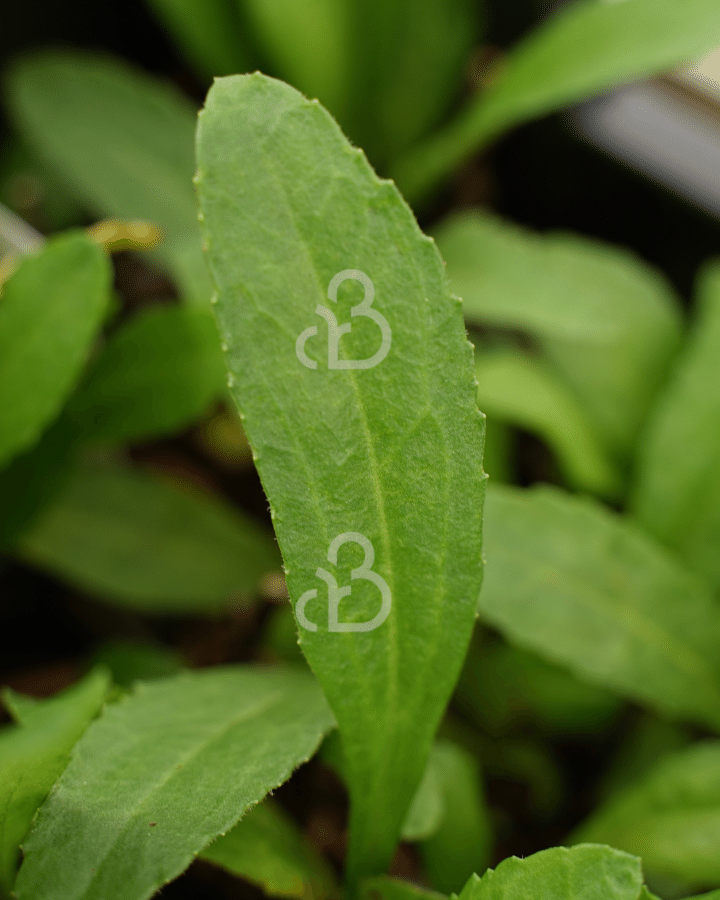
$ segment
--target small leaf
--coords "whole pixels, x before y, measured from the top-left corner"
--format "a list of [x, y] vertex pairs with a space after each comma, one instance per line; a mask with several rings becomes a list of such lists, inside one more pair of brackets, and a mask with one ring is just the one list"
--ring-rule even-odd
[[94, 665], [101, 664], [108, 668], [111, 673], [114, 684], [122, 688], [130, 689], [137, 680], [147, 681], [176, 674], [185, 667], [185, 663], [179, 653], [162, 645], [144, 641], [113, 640], [104, 644], [93, 654], [92, 661]]
[[112, 896], [114, 900], [146, 900], [161, 886], [179, 875], [210, 842], [233, 827], [247, 809], [288, 778], [295, 767], [309, 758], [334, 721], [318, 685], [310, 675], [298, 670], [233, 666], [186, 673], [136, 686], [134, 693], [108, 708], [76, 746], [70, 764], [42, 809], [35, 827], [24, 845], [25, 856], [15, 888], [19, 900], [83, 900]]
[[[545, 358], [576, 396], [607, 452], [625, 462], [634, 450], [639, 428], [680, 344], [681, 324], [678, 299], [663, 276], [627, 251], [568, 234], [535, 235], [488, 215], [471, 213], [447, 219], [435, 235], [445, 260], [452, 289], [463, 298], [463, 312], [470, 324], [525, 330], [539, 344]], [[639, 0], [624, 0], [627, 6]]]
[[480, 878], [474, 874], [459, 895], [459, 900], [524, 900], [537, 897], [543, 900], [640, 900], [643, 885], [640, 859], [606, 846], [585, 844], [569, 849], [556, 847], [536, 853], [524, 859], [513, 857], [504, 860], [494, 869], [489, 870]]
[[[464, 332], [459, 303], [448, 294], [442, 261], [391, 183], [378, 180], [360, 151], [351, 147], [327, 112], [286, 85], [259, 74], [216, 80], [201, 116], [198, 130], [199, 191], [211, 270], [217, 286], [217, 312], [235, 397], [269, 502], [297, 617], [302, 611], [301, 645], [338, 719], [348, 763], [351, 804], [349, 880], [385, 870], [470, 640], [481, 577], [482, 454], [483, 420], [476, 406], [471, 351]], [[355, 320], [340, 349], [338, 359], [377, 362], [363, 369], [330, 369], [326, 327], [310, 338], [318, 306], [327, 302], [348, 270], [356, 274], [337, 296], [338, 315], [346, 322], [370, 282], [381, 322]], [[338, 586], [349, 586], [353, 571], [357, 582], [337, 618], [340, 626], [369, 626], [363, 631], [336, 628], [318, 570], [330, 560]], [[368, 545], [373, 550], [372, 579], [360, 581]], [[355, 542], [358, 536], [367, 543], [343, 548], [332, 562], [338, 541]], [[296, 353], [304, 337], [312, 357]]]
[[257, 885], [269, 896], [297, 898], [297, 900], [320, 900], [338, 892], [330, 869], [315, 850], [303, 837], [299, 829], [278, 804], [266, 800], [247, 813], [235, 827], [207, 847], [200, 856]]
[[485, 537], [487, 569], [479, 604], [480, 616], [515, 642], [587, 678], [675, 717], [684, 717], [720, 730], [720, 610], [709, 588], [631, 523], [590, 499], [578, 498], [547, 486], [524, 490], [496, 486], [488, 490]]
[[134, 316], [111, 337], [80, 388], [71, 399], [65, 414], [82, 434], [83, 439], [118, 442], [149, 440], [188, 426], [205, 412], [212, 401], [224, 393], [227, 378], [215, 324], [209, 310], [161, 305]]
[[427, 838], [436, 831], [445, 812], [441, 779], [440, 761], [436, 752], [436, 746], [433, 744], [426, 766], [425, 771], [408, 810], [401, 832], [402, 841], [415, 842]]
[[187, 495], [145, 472], [103, 465], [78, 464], [53, 502], [21, 538], [15, 552], [33, 564], [121, 606], [159, 613], [221, 610], [237, 595], [252, 596], [262, 575], [281, 564], [271, 536], [237, 510], [207, 494]]
[[720, 861], [717, 850], [720, 840], [720, 741], [703, 741], [664, 759], [631, 786], [615, 795], [597, 810], [571, 837], [570, 841], [601, 841], [641, 856], [646, 872], [672, 879], [692, 889], [720, 881]]
[[621, 487], [620, 474], [608, 458], [580, 402], [551, 369], [541, 360], [511, 349], [476, 353], [476, 372], [478, 383], [478, 406], [489, 416], [499, 421], [506, 422], [535, 434], [545, 440], [557, 456], [558, 462], [571, 486], [580, 491], [586, 491], [606, 497], [617, 497]]
[[73, 186], [79, 196], [97, 215], [144, 220], [161, 226], [167, 237], [154, 254], [173, 270], [187, 298], [204, 305], [211, 295], [210, 283], [202, 256], [192, 179], [194, 172], [193, 137], [196, 120], [196, 109], [176, 89], [112, 57], [80, 52], [51, 51], [23, 57], [10, 72], [7, 84], [9, 104], [19, 130], [34, 150]]
[[720, 42], [720, 14], [715, 0], [594, 0], [576, 0], [531, 33], [509, 54], [488, 90], [479, 94], [451, 124], [424, 143], [414, 148], [396, 169], [396, 180], [411, 202], [421, 199], [469, 156], [509, 128], [578, 102], [622, 83], [659, 73], [706, 53]]
[[720, 555], [717, 551], [720, 540], [720, 371], [717, 364], [720, 351], [720, 262], [706, 267], [698, 285], [698, 310], [693, 329], [669, 384], [659, 399], [639, 449], [636, 484], [632, 499], [632, 508], [635, 516], [645, 528], [678, 553], [690, 566], [706, 576], [716, 588], [720, 586]]
[[31, 447], [60, 411], [62, 405], [78, 379], [108, 305], [110, 289], [110, 265], [102, 250], [81, 233], [70, 233], [53, 239], [36, 255], [27, 257], [5, 285], [0, 302], [0, 469], [16, 456]]
[[422, 888], [415, 884], [406, 880], [387, 876], [376, 876], [363, 879], [359, 886], [359, 897], [363, 900], [444, 900], [444, 895], [433, 891]]
[[96, 669], [82, 681], [46, 701], [30, 703], [13, 695], [19, 702], [15, 709], [24, 720], [23, 724], [0, 729], [0, 891], [9, 892], [12, 888], [19, 859], [19, 846], [25, 837], [36, 811], [67, 764], [71, 750], [101, 706], [110, 686], [109, 677], [104, 669]]
[[435, 742], [433, 754], [441, 782], [444, 802], [444, 813], [437, 829], [420, 847], [425, 870], [432, 885], [444, 893], [460, 890], [471, 874], [485, 870], [490, 860], [493, 839], [478, 763], [468, 751], [453, 742], [442, 740]]

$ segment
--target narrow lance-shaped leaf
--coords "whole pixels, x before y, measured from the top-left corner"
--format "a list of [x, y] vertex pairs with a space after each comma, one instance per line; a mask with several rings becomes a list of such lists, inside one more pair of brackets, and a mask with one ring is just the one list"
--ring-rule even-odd
[[720, 586], [720, 414], [720, 265], [716, 261], [705, 269], [699, 281], [697, 317], [686, 347], [667, 388], [659, 399], [639, 448], [636, 484], [631, 503], [634, 514], [646, 529], [681, 555], [688, 564], [708, 577], [716, 588]]
[[480, 616], [503, 632], [511, 640], [598, 683], [678, 717], [684, 717], [720, 730], [720, 608], [708, 587], [631, 523], [592, 500], [576, 497], [548, 487], [521, 490], [496, 486], [488, 491], [485, 536], [487, 570], [479, 605]]
[[663, 759], [629, 787], [613, 796], [593, 813], [571, 836], [570, 841], [600, 841], [641, 856], [647, 872], [670, 879], [690, 889], [720, 882], [720, 860], [717, 849], [720, 838], [720, 741], [703, 741]]
[[668, 70], [713, 48], [720, 42], [720, 11], [715, 0], [594, 0], [575, 0], [524, 39], [509, 55], [491, 86], [476, 97], [452, 123], [411, 151], [398, 165], [395, 175], [402, 190], [412, 202], [422, 199], [465, 159], [507, 129], [529, 119], [536, 118], [627, 81]]
[[0, 729], [0, 896], [11, 891], [19, 858], [19, 847], [29, 829], [36, 811], [67, 764], [71, 750], [101, 706], [109, 688], [108, 671], [98, 668], [79, 683], [47, 701], [33, 703], [17, 697], [16, 715], [23, 718], [22, 725]]
[[[351, 803], [349, 878], [385, 869], [470, 638], [481, 579], [480, 537], [484, 476], [481, 466], [483, 419], [476, 406], [471, 350], [464, 333], [459, 302], [448, 293], [442, 261], [391, 183], [378, 180], [360, 151], [351, 148], [327, 112], [286, 85], [257, 74], [216, 81], [200, 119], [198, 185], [211, 270], [218, 289], [217, 312], [236, 399], [271, 508], [305, 652], [337, 716], [348, 762]], [[360, 368], [342, 367], [337, 361], [360, 361]], [[339, 328], [325, 326], [337, 313]]]
[[59, 413], [63, 403], [79, 378], [108, 305], [111, 279], [110, 264], [102, 250], [83, 234], [73, 233], [52, 239], [37, 255], [28, 257], [4, 286], [0, 303], [0, 468], [39, 439], [42, 432]]
[[15, 553], [35, 565], [119, 605], [159, 613], [221, 610], [240, 597], [251, 598], [263, 574], [280, 567], [280, 558], [270, 534], [239, 511], [202, 491], [193, 496], [170, 486], [146, 472], [105, 465], [77, 464], [58, 494], [18, 542]]
[[215, 323], [209, 309], [167, 306], [150, 309], [132, 318], [111, 337], [78, 390], [70, 400], [64, 414], [81, 433], [83, 439], [118, 442], [148, 440], [187, 426], [206, 412], [210, 403], [225, 392], [226, 374]]
[[116, 900], [147, 900], [160, 887], [181, 873], [212, 840], [231, 829], [247, 809], [289, 778], [294, 768], [309, 758], [334, 720], [318, 686], [310, 674], [296, 669], [269, 669], [234, 666], [187, 673], [138, 685], [133, 694], [108, 708], [76, 746], [69, 765], [39, 813], [39, 819], [24, 846], [25, 857], [15, 886], [18, 900], [87, 900], [111, 896]]
[[205, 305], [210, 295], [210, 284], [203, 259], [196, 217], [196, 201], [192, 185], [195, 112], [192, 103], [171, 86], [111, 57], [88, 53], [50, 51], [22, 58], [9, 73], [7, 90], [10, 109], [21, 132], [32, 148], [74, 187], [79, 197], [99, 215], [146, 220], [162, 227], [166, 238], [154, 253], [172, 269], [186, 298]]

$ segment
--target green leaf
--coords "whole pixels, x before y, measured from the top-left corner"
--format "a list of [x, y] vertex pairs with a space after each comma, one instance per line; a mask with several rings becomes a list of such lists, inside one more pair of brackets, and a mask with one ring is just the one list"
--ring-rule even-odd
[[[471, 212], [447, 219], [435, 235], [446, 262], [452, 289], [463, 298], [463, 311], [470, 324], [525, 330], [539, 345], [547, 361], [575, 394], [607, 450], [623, 462], [630, 456], [648, 408], [664, 378], [680, 342], [681, 322], [677, 297], [663, 276], [627, 251], [568, 234], [536, 235], [491, 216]], [[625, 0], [627, 6], [639, 0]]]
[[30, 145], [71, 184], [96, 215], [151, 221], [161, 226], [167, 238], [154, 253], [171, 268], [189, 299], [206, 304], [212, 290], [204, 264], [196, 218], [196, 202], [192, 181], [194, 172], [193, 139], [197, 113], [192, 103], [171, 86], [111, 57], [89, 53], [51, 51], [23, 57], [11, 70], [6, 83], [9, 106], [18, 127]]
[[235, 827], [207, 847], [200, 856], [257, 885], [269, 896], [289, 897], [301, 900], [321, 900], [336, 893], [337, 889], [331, 870], [302, 834], [296, 825], [279, 805], [267, 800], [249, 811]]
[[571, 841], [601, 841], [641, 856], [647, 873], [674, 879], [692, 889], [720, 881], [720, 860], [717, 850], [720, 840], [720, 741], [703, 741], [662, 760], [630, 787], [616, 794], [596, 811], [571, 837]]
[[524, 859], [513, 857], [504, 860], [494, 869], [489, 869], [481, 879], [474, 874], [459, 895], [459, 900], [524, 900], [537, 897], [543, 900], [639, 900], [643, 886], [640, 859], [609, 847], [591, 844], [585, 844], [569, 849], [556, 847], [536, 853]]
[[478, 406], [489, 416], [535, 434], [544, 439], [557, 456], [558, 462], [570, 485], [574, 488], [607, 497], [617, 497], [621, 489], [620, 474], [608, 458], [580, 402], [551, 369], [543, 361], [512, 349], [476, 353], [476, 372], [478, 383]]
[[148, 4], [201, 74], [210, 80], [213, 76], [225, 75], [248, 70], [252, 67], [251, 57], [243, 41], [244, 36], [241, 31], [241, 23], [236, 13], [233, 0], [148, 0]]
[[576, 0], [531, 33], [509, 54], [489, 88], [476, 96], [451, 124], [412, 150], [398, 165], [394, 177], [410, 202], [421, 200], [468, 157], [508, 129], [530, 119], [534, 119], [628, 81], [663, 72], [705, 53], [720, 43], [720, 14], [715, 0], [612, 0]]
[[165, 646], [145, 641], [113, 640], [104, 644], [93, 654], [92, 663], [105, 665], [110, 671], [115, 685], [128, 689], [138, 680], [147, 681], [176, 674], [185, 667], [185, 662], [179, 653]]
[[375, 876], [361, 880], [359, 887], [359, 895], [362, 900], [444, 900], [444, 895], [422, 888], [415, 884], [406, 880], [387, 876]]
[[0, 690], [0, 699], [7, 710], [17, 724], [25, 725], [36, 706], [41, 705], [41, 701], [34, 697], [17, 692], [8, 687], [5, 687]]
[[16, 553], [37, 566], [121, 606], [162, 614], [217, 611], [239, 596], [252, 596], [262, 575], [279, 567], [280, 561], [271, 537], [238, 510], [201, 491], [192, 495], [168, 485], [148, 473], [116, 466], [78, 464], [56, 498], [17, 543]]
[[487, 569], [479, 604], [480, 616], [514, 642], [568, 668], [590, 680], [652, 706], [673, 717], [683, 717], [720, 729], [720, 610], [709, 588], [631, 523], [596, 502], [547, 487], [522, 490], [496, 486], [488, 490], [485, 537]]
[[445, 812], [442, 787], [441, 761], [436, 751], [436, 745], [433, 745], [426, 766], [425, 771], [408, 810], [401, 831], [401, 837], [403, 841], [414, 842], [427, 838], [436, 831]]
[[0, 891], [11, 892], [19, 857], [19, 846], [25, 837], [36, 811], [67, 764], [71, 750], [101, 706], [110, 685], [108, 674], [102, 669], [96, 669], [84, 679], [51, 699], [33, 704], [20, 700], [18, 711], [22, 711], [23, 725], [8, 726], [0, 730]]
[[[391, 183], [378, 180], [359, 150], [351, 148], [327, 112], [281, 83], [257, 74], [216, 81], [200, 119], [198, 184], [210, 265], [218, 293], [216, 310], [227, 354], [231, 385], [271, 508], [295, 612], [319, 587], [318, 596], [301, 611], [319, 630], [301, 629], [301, 645], [337, 716], [348, 760], [351, 807], [349, 878], [380, 872], [387, 866], [469, 641], [481, 579], [482, 454], [483, 420], [476, 406], [471, 349], [465, 337], [459, 304], [447, 291], [443, 263]], [[338, 354], [345, 360], [370, 360], [389, 348], [386, 357], [372, 368], [344, 370], [328, 369], [325, 327], [307, 343], [307, 352], [320, 361], [314, 371], [296, 356], [296, 340], [314, 324], [317, 305], [327, 303], [330, 281], [350, 268], [371, 280], [376, 294], [375, 307], [391, 331], [391, 344], [383, 344], [379, 324], [356, 319]], [[350, 586], [352, 570], [359, 577], [337, 618], [341, 624], [377, 623], [371, 631], [329, 631], [328, 596], [316, 571], [329, 562], [333, 542], [359, 533], [375, 552], [372, 573], [386, 584], [361, 580], [363, 546], [347, 546], [331, 564], [338, 586]], [[338, 316], [347, 323], [364, 287], [354, 280], [338, 293]]]
[[26, 258], [4, 286], [0, 303], [0, 468], [6, 465], [16, 456], [33, 445], [56, 416], [79, 377], [108, 305], [110, 286], [110, 265], [103, 251], [81, 233], [70, 233], [51, 240], [38, 254]]
[[69, 765], [39, 815], [38, 821], [24, 846], [25, 858], [15, 887], [19, 900], [84, 900], [111, 895], [115, 900], [146, 900], [165, 883], [179, 875], [210, 842], [233, 827], [245, 811], [290, 777], [293, 769], [312, 755], [324, 734], [334, 723], [316, 680], [300, 670], [232, 666], [188, 673], [137, 685], [134, 693], [108, 708], [76, 746]]
[[420, 847], [425, 870], [432, 885], [444, 893], [460, 890], [472, 873], [484, 871], [489, 863], [492, 847], [492, 833], [478, 764], [474, 756], [460, 746], [450, 741], [440, 740], [434, 745], [433, 753], [439, 773], [444, 797], [444, 814], [437, 829]]
[[647, 530], [673, 549], [692, 567], [706, 576], [716, 588], [720, 586], [720, 556], [717, 551], [720, 534], [720, 372], [717, 367], [720, 350], [720, 263], [716, 262], [704, 269], [698, 285], [698, 309], [692, 332], [667, 388], [659, 399], [639, 449], [636, 484], [632, 499], [632, 512]]
[[82, 434], [83, 439], [117, 442], [149, 440], [188, 426], [205, 412], [212, 401], [224, 393], [226, 386], [226, 372], [213, 317], [208, 310], [173, 306], [158, 306], [136, 315], [113, 334], [79, 389], [71, 399], [65, 413]]

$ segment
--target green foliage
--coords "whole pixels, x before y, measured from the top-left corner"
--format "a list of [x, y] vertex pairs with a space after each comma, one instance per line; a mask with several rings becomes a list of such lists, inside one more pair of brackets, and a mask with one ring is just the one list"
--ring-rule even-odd
[[55, 239], [41, 252], [25, 260], [4, 287], [0, 303], [0, 469], [37, 440], [43, 429], [53, 421], [79, 377], [108, 306], [110, 283], [110, 268], [103, 252], [83, 234], [69, 234]]
[[21, 557], [119, 605], [159, 613], [174, 613], [194, 611], [217, 612], [234, 600], [252, 597], [261, 576], [281, 565], [274, 543], [247, 517], [204, 492], [181, 490], [148, 473], [121, 466], [78, 463], [52, 502], [19, 541], [16, 551]]
[[[458, 302], [447, 293], [441, 260], [392, 185], [378, 180], [359, 151], [352, 150], [327, 112], [287, 86], [257, 74], [216, 81], [200, 119], [198, 138], [198, 186], [210, 266], [218, 291], [217, 311], [234, 395], [270, 505], [294, 603], [316, 586], [315, 573], [337, 536], [360, 533], [375, 549], [374, 569], [386, 582], [393, 601], [386, 622], [372, 631], [329, 633], [323, 623], [315, 633], [303, 626], [299, 641], [338, 719], [346, 755], [352, 803], [349, 878], [381, 871], [386, 867], [469, 640], [481, 578], [480, 533], [484, 477], [480, 463], [484, 425], [475, 405], [470, 349], [464, 335]], [[308, 352], [321, 358], [316, 371], [300, 363], [295, 346], [336, 274], [351, 268], [368, 274], [377, 294], [377, 307], [392, 329], [392, 350], [380, 364], [365, 370], [338, 371], [326, 368], [319, 340]], [[378, 587], [368, 581], [353, 588], [353, 610], [342, 611], [341, 621], [370, 622], [378, 612]], [[369, 360], [378, 349], [378, 327], [364, 322], [343, 342], [346, 359]], [[362, 563], [359, 553], [345, 552], [339, 561], [337, 584], [349, 584], [349, 569]], [[309, 605], [309, 621], [323, 621], [325, 599]], [[343, 296], [339, 311], [345, 319], [348, 300]], [[259, 221], [271, 229], [272, 239], [257, 227]], [[331, 239], [336, 229], [344, 234], [341, 243]], [[432, 486], [425, 481], [428, 470], [436, 475]], [[418, 653], [427, 663], [417, 667]]]
[[18, 697], [10, 701], [21, 724], [4, 727], [0, 732], [0, 895], [11, 892], [19, 859], [19, 846], [23, 841], [37, 810], [68, 763], [71, 750], [99, 710], [108, 691], [109, 681], [106, 670], [98, 668], [77, 684], [49, 700], [34, 704], [25, 703]]
[[75, 746], [72, 759], [54, 789], [24, 847], [25, 856], [16, 885], [17, 900], [79, 900], [112, 895], [117, 900], [143, 900], [182, 871], [213, 839], [229, 831], [248, 808], [289, 777], [293, 769], [311, 756], [334, 721], [316, 681], [303, 671], [232, 666], [193, 672], [138, 685], [130, 696], [109, 707]]

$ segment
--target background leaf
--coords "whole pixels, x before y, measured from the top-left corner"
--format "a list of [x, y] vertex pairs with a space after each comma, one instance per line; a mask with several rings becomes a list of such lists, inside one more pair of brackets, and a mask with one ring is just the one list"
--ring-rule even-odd
[[671, 878], [691, 889], [720, 882], [720, 861], [716, 850], [720, 837], [720, 741], [702, 741], [663, 760], [649, 770], [632, 785], [616, 794], [592, 813], [588, 821], [582, 824], [570, 838], [570, 842], [597, 841], [609, 844], [642, 857], [645, 870], [650, 874]]
[[218, 611], [240, 596], [252, 597], [263, 574], [280, 566], [279, 554], [270, 535], [238, 510], [201, 491], [191, 496], [144, 472], [118, 466], [77, 464], [57, 496], [21, 539], [15, 551], [23, 558], [85, 589], [125, 607], [163, 614], [196, 611]]
[[[269, 502], [293, 600], [319, 585], [323, 591], [307, 608], [309, 619], [322, 623], [317, 633], [301, 628], [301, 645], [337, 716], [348, 762], [351, 805], [349, 880], [386, 868], [469, 641], [481, 578], [480, 536], [484, 477], [481, 466], [483, 423], [476, 406], [470, 347], [465, 338], [459, 305], [447, 292], [443, 265], [432, 243], [424, 237], [392, 184], [378, 180], [359, 151], [350, 147], [327, 112], [286, 85], [257, 74], [216, 81], [200, 119], [198, 138], [199, 188], [210, 265], [218, 290], [217, 312], [231, 376], [231, 385]], [[326, 302], [329, 280], [351, 266], [373, 279], [377, 307], [392, 328], [391, 353], [374, 369], [341, 371], [327, 369], [322, 354], [323, 329], [309, 351], [321, 357], [317, 371], [302, 366], [295, 352], [296, 338], [312, 323], [317, 304]], [[388, 620], [371, 632], [327, 632], [327, 601], [315, 570], [326, 563], [330, 542], [347, 532], [362, 534], [375, 548], [374, 570], [387, 582], [393, 600]], [[378, 613], [378, 587], [359, 581], [339, 618], [366, 623]], [[379, 332], [375, 323], [359, 323], [347, 337], [341, 356], [367, 360], [378, 350]], [[361, 564], [361, 547], [343, 549], [335, 569], [338, 585], [350, 584], [350, 570]], [[350, 319], [348, 305], [361, 299], [355, 283], [338, 300], [340, 321]]]
[[509, 640], [565, 665], [582, 676], [677, 717], [684, 717], [720, 729], [720, 665], [716, 648], [720, 645], [720, 609], [709, 588], [633, 525], [590, 499], [578, 498], [549, 487], [521, 490], [497, 486], [488, 489], [485, 532], [486, 574], [478, 608], [482, 618], [503, 632]]
[[210, 841], [229, 830], [247, 809], [288, 778], [295, 767], [312, 756], [324, 732], [333, 726], [333, 719], [317, 683], [309, 674], [296, 669], [268, 669], [233, 666], [186, 673], [137, 686], [134, 693], [108, 709], [76, 746], [70, 764], [40, 812], [38, 821], [24, 847], [25, 856], [15, 888], [19, 900], [78, 900], [111, 895], [117, 900], [146, 900], [162, 885], [178, 875]]
[[19, 859], [19, 847], [29, 828], [36, 811], [67, 764], [72, 748], [99, 710], [110, 686], [107, 670], [98, 668], [77, 684], [48, 700], [31, 704], [19, 700], [18, 710], [23, 710], [23, 724], [0, 729], [0, 891], [9, 894], [13, 884]]
[[62, 405], [78, 379], [108, 305], [110, 286], [110, 265], [102, 250], [83, 234], [71, 233], [52, 239], [38, 254], [26, 258], [4, 286], [0, 307], [0, 468], [39, 439], [41, 433], [59, 413]]
[[715, 0], [685, 0], [680, 5], [674, 0], [577, 0], [548, 19], [512, 50], [487, 90], [476, 97], [448, 127], [411, 151], [398, 166], [394, 176], [411, 203], [423, 197], [468, 157], [510, 127], [580, 101], [619, 84], [667, 70], [702, 55], [720, 43], [720, 14]]
[[269, 896], [289, 897], [301, 900], [320, 900], [338, 892], [332, 872], [316, 851], [303, 837], [297, 826], [278, 804], [266, 800], [248, 812], [234, 828], [208, 846], [200, 856], [257, 885]]
[[[469, 324], [521, 330], [537, 342], [549, 364], [575, 394], [607, 450], [619, 460], [628, 461], [651, 401], [664, 380], [680, 342], [681, 324], [678, 299], [663, 276], [629, 252], [569, 234], [534, 235], [497, 218], [478, 213], [461, 214], [445, 221], [435, 235], [446, 263], [452, 289], [463, 298], [463, 312]], [[626, 0], [628, 6], [639, 0]]]
[[647, 530], [673, 549], [692, 567], [706, 576], [716, 588], [720, 586], [720, 557], [717, 551], [720, 540], [720, 373], [718, 369], [718, 356], [720, 352], [720, 262], [706, 267], [698, 285], [698, 308], [692, 332], [667, 388], [659, 399], [641, 444], [638, 456], [637, 479], [631, 503], [634, 515]]
[[186, 298], [205, 305], [211, 292], [209, 279], [203, 262], [192, 179], [194, 173], [193, 138], [197, 112], [192, 103], [171, 86], [109, 56], [76, 52], [52, 51], [24, 57], [9, 71], [6, 90], [10, 109], [19, 130], [38, 155], [62, 175], [95, 214], [126, 219], [142, 219], [162, 226], [166, 239], [154, 254], [172, 269]]
[[71, 399], [65, 413], [82, 435], [82, 439], [118, 442], [150, 440], [187, 426], [206, 412], [211, 402], [225, 393], [227, 377], [215, 323], [209, 310], [171, 306], [158, 306], [135, 315], [112, 335], [79, 389]]

